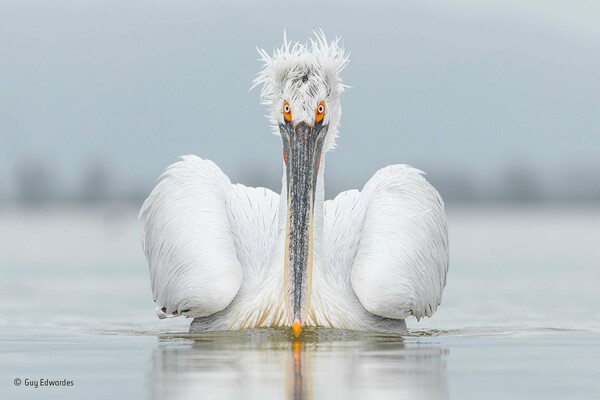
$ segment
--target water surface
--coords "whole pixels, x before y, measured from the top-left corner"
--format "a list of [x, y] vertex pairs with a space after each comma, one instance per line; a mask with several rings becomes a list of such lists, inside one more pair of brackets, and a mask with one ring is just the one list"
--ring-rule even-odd
[[[0, 293], [4, 294], [0, 320], [0, 398], [145, 398], [168, 399], [202, 398], [321, 399], [386, 398], [520, 398], [573, 399], [600, 398], [600, 296], [597, 283], [600, 279], [600, 208], [553, 208], [531, 209], [450, 209], [451, 267], [442, 305], [432, 319], [407, 321], [411, 334], [402, 336], [305, 327], [297, 341], [287, 329], [267, 329], [216, 333], [188, 334], [189, 319], [155, 319], [146, 268], [141, 251], [134, 209], [62, 210], [0, 210], [0, 241], [5, 244], [0, 255]], [[31, 387], [23, 383], [42, 379], [74, 381], [70, 387]], [[20, 386], [13, 384], [16, 378], [23, 380]]]

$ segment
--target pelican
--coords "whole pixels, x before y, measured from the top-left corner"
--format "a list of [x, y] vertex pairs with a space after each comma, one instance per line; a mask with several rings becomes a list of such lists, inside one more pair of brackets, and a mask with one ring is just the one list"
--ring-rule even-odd
[[[406, 332], [405, 318], [431, 316], [440, 304], [449, 263], [447, 224], [442, 198], [418, 170], [406, 165], [391, 165], [377, 171], [362, 189], [342, 192], [332, 200], [324, 201], [324, 174], [326, 153], [335, 147], [341, 115], [340, 96], [346, 87], [339, 75], [350, 61], [338, 38], [330, 42], [321, 31], [306, 44], [289, 42], [284, 36], [284, 44], [270, 55], [259, 49], [263, 65], [252, 87], [262, 86], [261, 101], [266, 106], [273, 131], [282, 141], [282, 187], [280, 195], [266, 188], [255, 188], [233, 183], [214, 162], [192, 155], [184, 156], [166, 169], [140, 210], [144, 251], [147, 258], [156, 311], [159, 318], [184, 316], [194, 318], [189, 329], [194, 332], [289, 326], [297, 338], [303, 326], [320, 326], [353, 330]], [[370, 118], [384, 118], [371, 112]]]

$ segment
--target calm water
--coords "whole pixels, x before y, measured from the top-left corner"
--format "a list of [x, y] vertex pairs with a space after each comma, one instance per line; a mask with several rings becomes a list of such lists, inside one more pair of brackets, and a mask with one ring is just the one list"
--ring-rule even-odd
[[[0, 291], [3, 303], [0, 320], [0, 398], [227, 398], [317, 399], [379, 398], [499, 398], [600, 399], [600, 233], [600, 208], [522, 208], [450, 208], [451, 267], [442, 305], [432, 319], [407, 321], [411, 332], [407, 337], [321, 329], [305, 329], [300, 340], [294, 340], [289, 330], [263, 330], [187, 335], [190, 319], [157, 320], [154, 314], [145, 264], [140, 247], [138, 227], [133, 209], [59, 210], [0, 210]], [[73, 387], [40, 387], [40, 379], [73, 381]], [[26, 386], [26, 382], [38, 381], [38, 387]], [[13, 384], [16, 378], [22, 379], [20, 387]]]

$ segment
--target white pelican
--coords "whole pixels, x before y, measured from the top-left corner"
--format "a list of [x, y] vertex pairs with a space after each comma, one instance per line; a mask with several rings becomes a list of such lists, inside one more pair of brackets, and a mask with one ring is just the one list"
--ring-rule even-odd
[[[349, 61], [338, 39], [328, 43], [321, 32], [305, 44], [287, 42], [271, 56], [259, 49], [264, 64], [253, 86], [262, 85], [261, 100], [268, 107], [273, 130], [282, 139], [282, 187], [280, 196], [267, 188], [253, 188], [233, 183], [212, 161], [189, 155], [168, 167], [143, 205], [140, 214], [143, 224], [143, 244], [149, 267], [152, 288], [158, 318], [181, 316], [194, 317], [190, 331], [232, 330], [262, 327], [291, 326], [297, 338], [303, 325], [362, 330], [402, 332], [406, 330], [405, 318], [412, 315], [419, 319], [433, 314], [440, 303], [448, 269], [447, 225], [443, 202], [439, 194], [423, 177], [421, 172], [406, 165], [392, 165], [377, 171], [361, 191], [352, 190], [341, 193], [332, 200], [324, 201], [325, 154], [335, 146], [341, 113], [340, 95], [345, 89], [339, 74]], [[370, 112], [370, 118], [384, 118]]]

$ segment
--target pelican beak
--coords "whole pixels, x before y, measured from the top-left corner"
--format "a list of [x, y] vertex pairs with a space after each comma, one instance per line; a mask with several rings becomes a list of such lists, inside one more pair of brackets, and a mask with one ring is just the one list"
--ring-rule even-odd
[[295, 337], [299, 336], [302, 327], [305, 322], [310, 301], [313, 258], [313, 216], [316, 184], [324, 139], [328, 126], [318, 123], [312, 126], [304, 122], [294, 125], [290, 122], [279, 125], [282, 139], [287, 181], [287, 209], [284, 258], [285, 299], [289, 322], [293, 329]]

